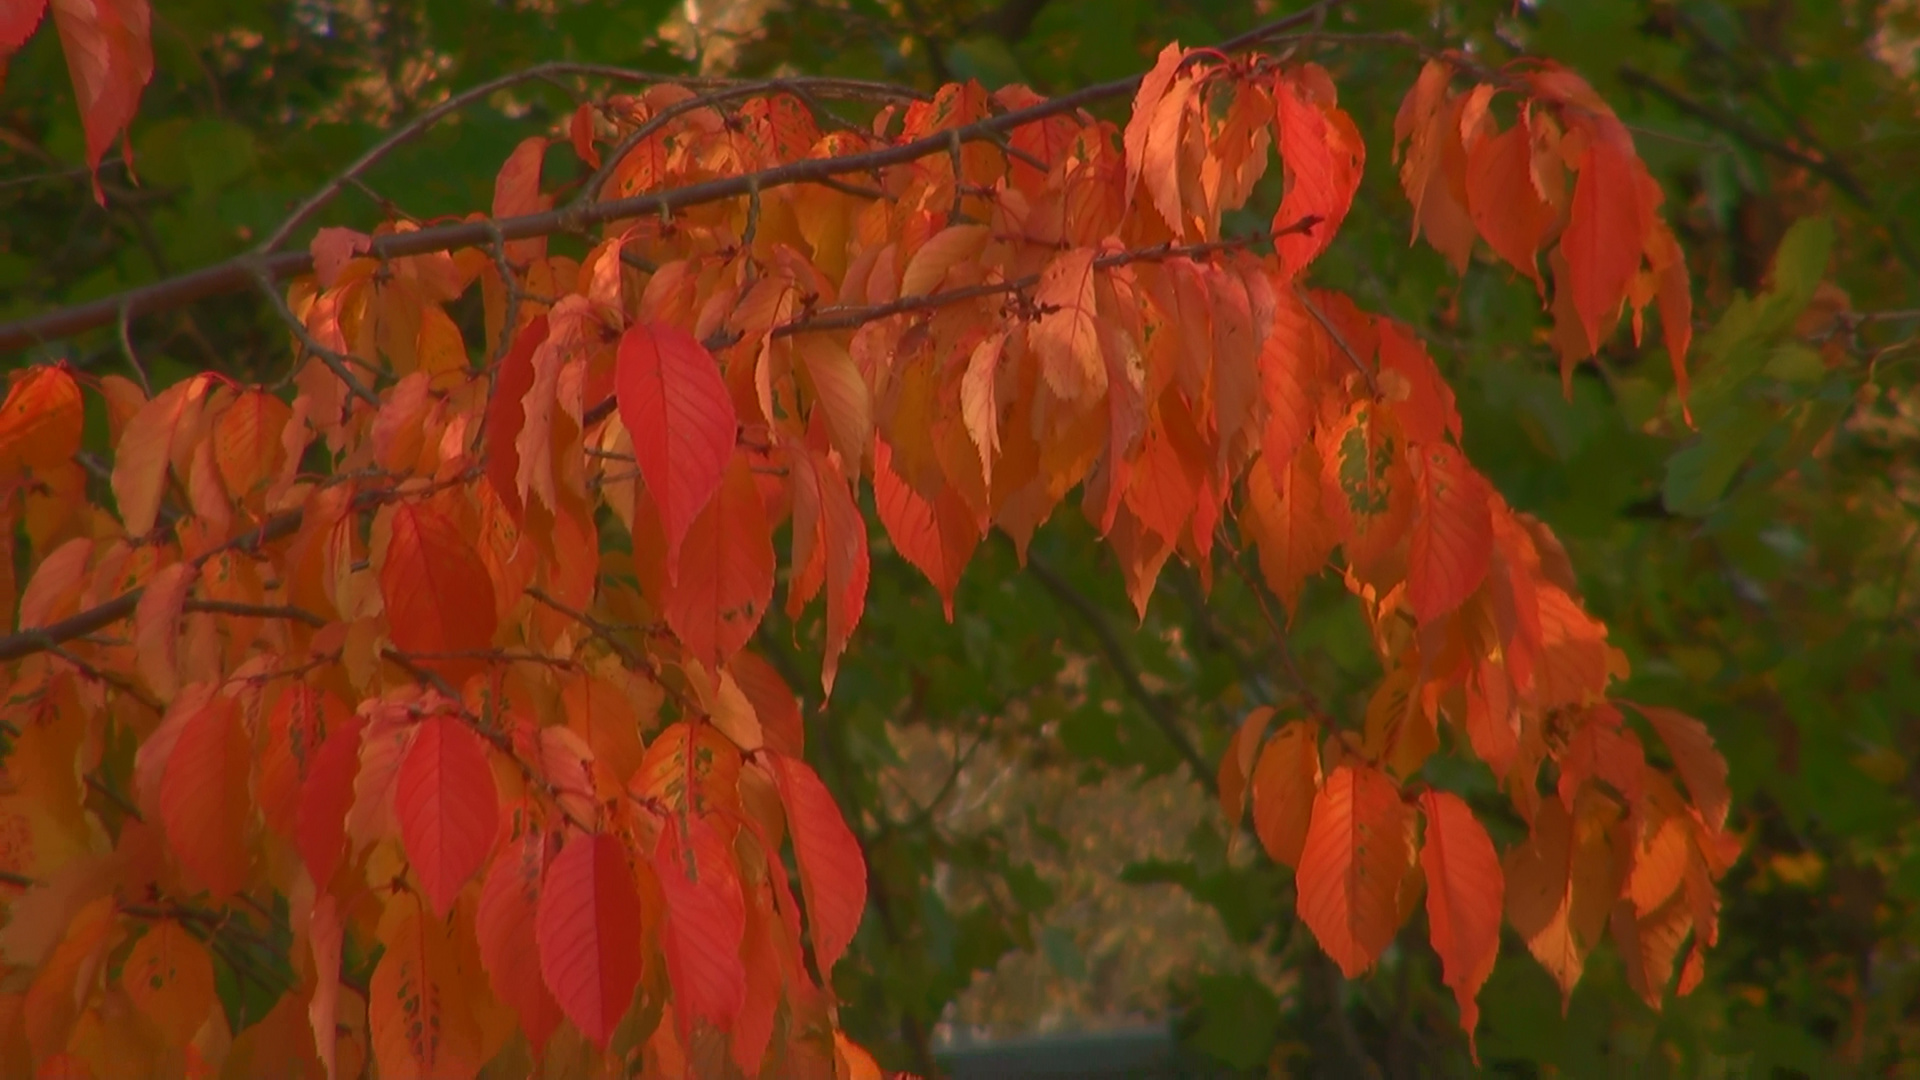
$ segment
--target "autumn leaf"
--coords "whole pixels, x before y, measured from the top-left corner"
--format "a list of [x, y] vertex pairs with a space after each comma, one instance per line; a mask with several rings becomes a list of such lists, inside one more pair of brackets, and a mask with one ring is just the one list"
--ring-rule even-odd
[[630, 327], [620, 340], [615, 380], [619, 413], [632, 438], [639, 470], [660, 512], [666, 532], [668, 579], [677, 578], [681, 547], [697, 513], [718, 493], [735, 443], [735, 410], [712, 354], [687, 332], [665, 324], [641, 323]]
[[251, 812], [248, 784], [252, 749], [232, 698], [217, 695], [186, 721], [167, 761], [160, 785], [160, 810], [170, 847], [199, 882], [216, 895], [231, 895], [245, 889], [249, 874], [246, 828]]
[[1399, 928], [1398, 893], [1411, 861], [1407, 832], [1407, 811], [1393, 782], [1379, 771], [1362, 764], [1344, 764], [1333, 770], [1316, 796], [1297, 871], [1299, 913], [1324, 950], [1350, 979], [1370, 968]]
[[84, 412], [81, 394], [67, 368], [50, 366], [16, 371], [4, 401], [0, 403], [0, 483], [20, 469], [48, 470], [68, 461], [80, 448]]
[[1313, 809], [1322, 784], [1318, 723], [1298, 720], [1286, 724], [1265, 744], [1251, 774], [1251, 787], [1255, 830], [1267, 852], [1276, 861], [1298, 870], [1308, 836]]
[[[87, 164], [92, 175], [95, 200], [104, 207], [105, 199], [98, 177], [99, 163], [115, 137], [124, 133], [133, 118], [143, 90], [153, 75], [154, 61], [150, 40], [150, 14], [148, 0], [52, 0], [51, 7], [80, 109], [85, 139]], [[131, 165], [131, 149], [124, 154]]]
[[184, 1047], [190, 1043], [217, 1004], [213, 966], [205, 946], [172, 918], [157, 921], [129, 952], [121, 972], [121, 983], [135, 1007], [158, 1028], [171, 1046]]
[[1725, 827], [1730, 804], [1727, 782], [1728, 766], [1716, 748], [1712, 736], [1700, 721], [1670, 708], [1634, 704], [1634, 708], [1644, 716], [1660, 736], [1704, 821], [1716, 832]]
[[548, 866], [539, 895], [534, 932], [543, 979], [564, 1013], [591, 1041], [605, 1048], [614, 1028], [629, 1007], [642, 970], [640, 898], [625, 854], [616, 839], [603, 833], [574, 836]]
[[353, 802], [365, 719], [356, 713], [328, 731], [308, 771], [302, 789], [295, 827], [295, 842], [313, 882], [322, 888], [330, 881], [344, 851], [346, 840], [346, 817]]
[[1455, 610], [1480, 587], [1488, 572], [1493, 541], [1488, 484], [1454, 447], [1443, 443], [1416, 445], [1410, 454], [1415, 491], [1415, 508], [1409, 541], [1407, 599], [1417, 622], [1425, 625]]
[[436, 914], [444, 917], [461, 887], [479, 868], [493, 843], [498, 811], [497, 796], [485, 745], [474, 731], [453, 714], [441, 713], [424, 718], [396, 778], [395, 801], [401, 836], [410, 861]]
[[850, 942], [860, 922], [866, 901], [868, 870], [859, 844], [821, 780], [804, 762], [776, 755], [770, 758], [793, 839], [816, 959], [823, 976], [827, 976]]
[[396, 504], [389, 512], [390, 540], [378, 575], [394, 646], [405, 652], [421, 654], [423, 666], [460, 670], [470, 665], [452, 654], [481, 652], [491, 646], [498, 623], [492, 581], [470, 538], [429, 503]]
[[703, 1020], [725, 1030], [745, 1002], [746, 975], [739, 951], [745, 931], [745, 910], [739, 874], [728, 842], [704, 814], [687, 814], [662, 831], [652, 861], [667, 905], [662, 942], [670, 982], [674, 988], [684, 1040], [694, 1020]]
[[1608, 137], [1594, 136], [1579, 160], [1569, 220], [1559, 246], [1568, 266], [1567, 286], [1586, 338], [1588, 353], [1598, 352], [1602, 338], [1626, 298], [1629, 283], [1641, 264], [1645, 238], [1653, 223], [1652, 208], [1645, 204], [1645, 193], [1637, 172], [1643, 168], [1629, 146]]
[[692, 656], [712, 671], [718, 669], [750, 640], [772, 600], [776, 560], [771, 533], [746, 454], [734, 454], [716, 497], [705, 505], [690, 525], [678, 577], [664, 584], [665, 617]]
[[1101, 347], [1095, 292], [1094, 250], [1078, 248], [1061, 253], [1044, 268], [1033, 298], [1042, 315], [1029, 329], [1029, 346], [1039, 358], [1048, 387], [1063, 401], [1084, 403], [1104, 395], [1107, 385], [1106, 362]]
[[1430, 790], [1421, 795], [1420, 805], [1426, 824], [1419, 860], [1426, 880], [1426, 904], [1431, 940], [1442, 961], [1444, 981], [1454, 990], [1461, 1014], [1461, 1024], [1471, 1040], [1478, 1022], [1477, 994], [1492, 970], [1498, 953], [1505, 884], [1498, 856], [1485, 831], [1464, 801], [1449, 792]]
[[1343, 222], [1359, 184], [1366, 151], [1350, 119], [1329, 100], [1315, 101], [1317, 88], [1331, 88], [1331, 81], [1318, 66], [1311, 65], [1303, 72], [1276, 80], [1274, 93], [1279, 147], [1288, 177], [1288, 189], [1272, 221], [1276, 250], [1285, 278], [1296, 278], [1314, 258], [1326, 250]]
[[483, 966], [496, 996], [514, 1010], [535, 1053], [539, 1054], [563, 1016], [542, 975], [542, 955], [535, 937], [540, 898], [551, 849], [551, 834], [532, 820], [531, 804], [521, 804], [508, 810], [511, 832], [489, 869], [480, 893], [475, 921], [475, 933]]
[[368, 986], [367, 1009], [372, 1048], [381, 1077], [426, 1079], [435, 1077], [472, 1075], [479, 1069], [480, 1039], [448, 931], [438, 920], [429, 919], [422, 905], [403, 896], [387, 907], [378, 934], [383, 950]]

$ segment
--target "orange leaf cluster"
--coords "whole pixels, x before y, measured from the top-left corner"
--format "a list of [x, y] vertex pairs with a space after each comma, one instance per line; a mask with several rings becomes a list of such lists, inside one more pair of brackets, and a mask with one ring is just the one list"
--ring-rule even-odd
[[[870, 550], [858, 490], [870, 483], [881, 530], [948, 602], [976, 544], [996, 525], [1021, 548], [1075, 488], [1143, 611], [1161, 568], [1175, 554], [1206, 572], [1225, 536], [1253, 543], [1271, 590], [1292, 602], [1305, 579], [1334, 564], [1368, 616], [1387, 674], [1364, 717], [1249, 721], [1222, 766], [1222, 801], [1236, 818], [1248, 791], [1260, 841], [1299, 876], [1301, 918], [1350, 975], [1367, 969], [1421, 900], [1468, 1031], [1505, 915], [1567, 988], [1604, 927], [1656, 1001], [1690, 931], [1689, 973], [1715, 935], [1715, 879], [1730, 857], [1723, 767], [1697, 721], [1642, 708], [1675, 759], [1686, 799], [1604, 697], [1622, 662], [1578, 601], [1564, 555], [1543, 525], [1510, 509], [1462, 453], [1453, 394], [1412, 332], [1299, 280], [1349, 210], [1363, 148], [1324, 71], [1171, 48], [1146, 77], [1125, 127], [1066, 111], [845, 182], [792, 184], [617, 223], [578, 261], [531, 241], [376, 261], [355, 235], [326, 232], [288, 302], [304, 333], [292, 401], [202, 375], [148, 398], [122, 378], [98, 380], [113, 443], [112, 510], [84, 498], [81, 384], [59, 366], [24, 372], [0, 406], [0, 592], [20, 630], [0, 643], [11, 744], [0, 801], [0, 866], [17, 884], [0, 953], [31, 985], [0, 997], [0, 1060], [13, 1072], [77, 1060], [102, 1076], [272, 1056], [307, 1075], [471, 1075], [514, 1042], [585, 1070], [800, 1075], [871, 1072], [872, 1061], [839, 1034], [829, 977], [857, 934], [867, 889], [860, 841], [805, 758], [797, 697], [752, 644], [776, 595], [796, 617], [820, 598], [826, 691], [866, 606]], [[732, 109], [669, 86], [582, 109], [566, 139], [588, 168], [608, 156], [601, 195], [632, 195], [922, 140], [1039, 99], [958, 84], [859, 130], [821, 131], [801, 103], [781, 95]], [[204, 952], [231, 912], [289, 910], [297, 987], [262, 1021], [235, 1034], [205, 989]], [[1499, 777], [1533, 831], [1502, 858], [1463, 801], [1414, 780], [1444, 721]], [[1564, 74], [1543, 74], [1530, 100], [1587, 176], [1645, 174]], [[1428, 115], [1457, 108], [1424, 76], [1406, 115], [1419, 119], [1416, 213], [1430, 236], [1448, 237], [1453, 160], [1479, 144], [1432, 131]], [[1575, 198], [1561, 242], [1588, 327], [1633, 283], [1575, 238], [1588, 202], [1610, 214], [1633, 192]], [[1223, 237], [1220, 220], [1248, 200], [1278, 148], [1282, 199], [1270, 238]], [[516, 214], [546, 206], [536, 138], [502, 168], [493, 211]], [[1484, 234], [1502, 255], [1547, 233], [1506, 223]], [[462, 329], [448, 307], [477, 292], [482, 326]], [[95, 1033], [124, 1024], [108, 1060]], [[379, 954], [364, 983], [343, 965]]]

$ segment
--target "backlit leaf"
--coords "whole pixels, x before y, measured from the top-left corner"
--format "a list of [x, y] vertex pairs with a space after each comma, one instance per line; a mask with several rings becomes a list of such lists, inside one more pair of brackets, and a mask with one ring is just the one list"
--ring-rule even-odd
[[1350, 979], [1369, 969], [1391, 941], [1400, 924], [1398, 893], [1411, 861], [1407, 832], [1407, 811], [1392, 780], [1365, 764], [1344, 764], [1335, 769], [1313, 800], [1312, 813], [1297, 871], [1299, 913], [1324, 950]]
[[215, 895], [229, 895], [244, 890], [249, 874], [246, 828], [251, 812], [248, 786], [252, 748], [232, 697], [216, 696], [185, 723], [167, 761], [160, 785], [160, 810], [170, 847], [194, 877]]
[[1478, 1022], [1477, 994], [1492, 970], [1497, 956], [1503, 907], [1504, 882], [1499, 859], [1490, 839], [1465, 802], [1451, 793], [1430, 790], [1422, 794], [1420, 804], [1426, 823], [1419, 860], [1426, 879], [1426, 906], [1432, 943], [1442, 960], [1444, 980], [1453, 989], [1460, 1008], [1462, 1027], [1471, 1039]]

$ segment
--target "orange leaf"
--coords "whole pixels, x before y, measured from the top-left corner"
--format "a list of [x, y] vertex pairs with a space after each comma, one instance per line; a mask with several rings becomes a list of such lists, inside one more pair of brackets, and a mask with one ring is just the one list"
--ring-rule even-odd
[[[521, 141], [507, 158], [496, 176], [491, 217], [501, 219], [538, 213], [551, 208], [552, 198], [540, 193], [541, 168], [548, 141], [544, 136], [529, 136]], [[547, 244], [544, 236], [506, 241], [505, 254], [510, 263], [520, 265], [545, 256]]]
[[1126, 168], [1125, 201], [1131, 203], [1145, 163], [1149, 133], [1156, 107], [1164, 96], [1179, 70], [1185, 55], [1178, 42], [1170, 42], [1159, 53], [1154, 66], [1143, 78], [1137, 91], [1123, 136], [1123, 145]]
[[542, 977], [541, 954], [536, 942], [536, 924], [552, 834], [538, 826], [524, 804], [511, 811], [515, 829], [490, 867], [479, 897], [475, 930], [480, 956], [496, 996], [514, 1010], [534, 1052], [538, 1056], [562, 1018], [561, 1010]]
[[115, 137], [123, 133], [133, 118], [142, 91], [153, 75], [154, 60], [150, 42], [150, 14], [148, 0], [52, 0], [51, 7], [80, 107], [86, 145], [86, 159], [92, 174], [96, 202], [106, 205], [98, 177], [98, 164]]
[[284, 455], [283, 434], [292, 416], [292, 409], [284, 402], [263, 390], [251, 389], [242, 392], [220, 415], [214, 425], [212, 439], [214, 459], [226, 489], [238, 498], [246, 498], [277, 475]]
[[1725, 760], [1717, 750], [1711, 735], [1699, 720], [1672, 709], [1635, 703], [1633, 707], [1649, 721], [1665, 744], [1694, 804], [1709, 827], [1717, 832], [1724, 829], [1730, 804], [1727, 782], [1728, 768]]
[[1247, 493], [1240, 520], [1244, 532], [1256, 545], [1261, 570], [1269, 588], [1293, 612], [1305, 581], [1323, 571], [1338, 539], [1322, 510], [1323, 489], [1319, 457], [1312, 445], [1307, 443], [1284, 470], [1282, 485], [1276, 488], [1271, 471], [1259, 462], [1246, 473]]
[[[1291, 231], [1275, 237], [1275, 252], [1287, 278], [1296, 277], [1308, 264], [1328, 247], [1350, 208], [1364, 167], [1365, 149], [1350, 119], [1330, 101], [1313, 101], [1314, 87], [1298, 73], [1276, 81], [1275, 92], [1279, 149], [1285, 166], [1289, 186], [1271, 225], [1277, 235], [1310, 217], [1317, 220], [1306, 231]], [[1331, 86], [1322, 71], [1310, 82]]]
[[934, 499], [925, 498], [894, 471], [892, 446], [883, 439], [874, 442], [873, 484], [876, 510], [896, 550], [929, 579], [940, 593], [948, 621], [953, 619], [953, 597], [962, 573], [983, 532], [970, 511], [951, 486], [943, 483]]
[[799, 869], [816, 960], [823, 976], [827, 977], [858, 929], [866, 902], [867, 870], [860, 846], [823, 783], [806, 763], [777, 755], [769, 756], [787, 814]]
[[82, 396], [70, 373], [63, 367], [33, 367], [17, 374], [0, 408], [0, 487], [19, 469], [47, 470], [68, 461], [79, 450], [84, 416]]
[[212, 961], [205, 947], [171, 918], [157, 921], [129, 952], [121, 973], [121, 983], [135, 1007], [159, 1029], [172, 1047], [186, 1047], [209, 1017], [217, 1002]]
[[321, 894], [314, 904], [307, 929], [313, 955], [316, 983], [307, 1011], [317, 1054], [324, 1068], [327, 1080], [333, 1080], [338, 1074], [338, 1006], [343, 938], [337, 900], [330, 894]]
[[1407, 811], [1392, 780], [1365, 764], [1344, 764], [1335, 770], [1315, 797], [1297, 874], [1299, 915], [1349, 979], [1370, 968], [1399, 928], [1398, 892], [1411, 862], [1407, 831]]
[[663, 323], [641, 323], [629, 328], [620, 340], [615, 380], [619, 413], [631, 436], [638, 468], [659, 511], [666, 535], [668, 580], [677, 578], [681, 547], [695, 517], [719, 490], [736, 441], [736, 413], [714, 356], [687, 332]]
[[[408, 653], [435, 654], [483, 651], [491, 647], [498, 622], [492, 581], [470, 538], [436, 508], [423, 503], [399, 503], [390, 509], [390, 541], [378, 573], [393, 645]], [[434, 664], [427, 660], [423, 666], [455, 669], [473, 666], [474, 662]]]
[[459, 717], [441, 713], [424, 719], [399, 769], [394, 796], [401, 837], [409, 859], [437, 915], [444, 917], [460, 890], [485, 859], [494, 839], [498, 812], [497, 794], [485, 744]]
[[215, 895], [225, 896], [245, 889], [250, 871], [244, 830], [252, 809], [248, 789], [252, 748], [232, 697], [216, 696], [184, 725], [166, 763], [160, 786], [160, 811], [170, 846], [185, 866]]
[[1251, 774], [1254, 829], [1270, 857], [1299, 871], [1317, 794], [1322, 786], [1318, 723], [1310, 720], [1289, 722], [1267, 742]]
[[1493, 543], [1489, 485], [1453, 446], [1442, 442], [1416, 446], [1410, 455], [1415, 486], [1415, 508], [1409, 541], [1407, 599], [1416, 620], [1423, 626], [1453, 611], [1475, 593], [1488, 573]]
[[430, 1080], [434, 1078], [475, 1075], [481, 1065], [479, 1039], [448, 926], [428, 918], [422, 906], [403, 894], [393, 898], [385, 911], [378, 938], [384, 950], [370, 980], [367, 1005], [371, 1042], [380, 1077]]
[[688, 814], [662, 831], [652, 861], [666, 899], [666, 918], [661, 941], [684, 1042], [694, 1020], [704, 1020], [725, 1031], [743, 1005], [746, 991], [746, 975], [740, 949], [745, 930], [744, 899], [731, 845], [704, 815]]
[[1580, 159], [1569, 219], [1559, 245], [1568, 265], [1567, 285], [1587, 341], [1588, 354], [1598, 351], [1601, 338], [1618, 313], [1632, 278], [1640, 267], [1647, 234], [1653, 223], [1652, 208], [1647, 205], [1638, 172], [1643, 168], [1627, 143], [1610, 138], [1592, 137]]
[[611, 836], [594, 834], [574, 837], [550, 863], [539, 895], [535, 932], [543, 979], [564, 1012], [588, 1038], [604, 1049], [618, 1021], [628, 1010], [642, 970], [640, 897], [621, 845]]
[[1261, 744], [1274, 711], [1271, 706], [1260, 706], [1251, 710], [1231, 737], [1220, 763], [1217, 785], [1220, 805], [1228, 826], [1230, 848], [1245, 816], [1245, 801], [1249, 783]]
[[157, 572], [148, 583], [136, 606], [134, 624], [135, 661], [140, 676], [161, 701], [170, 701], [179, 690], [178, 651], [183, 607], [195, 581], [196, 569], [191, 563], [175, 563]]
[[1507, 886], [1505, 902], [1507, 918], [1535, 956], [1560, 985], [1565, 1003], [1584, 971], [1585, 959], [1603, 931], [1619, 890], [1606, 833], [1611, 804], [1588, 788], [1582, 793], [1578, 815], [1570, 815], [1558, 800], [1548, 798], [1537, 806], [1528, 840], [1508, 851], [1503, 863]]
[[173, 385], [145, 405], [127, 422], [116, 450], [111, 486], [129, 535], [139, 537], [151, 532], [157, 519], [170, 463], [180, 456], [199, 426], [202, 398], [211, 378], [203, 375]]
[[1061, 253], [1046, 265], [1033, 297], [1042, 314], [1027, 332], [1030, 347], [1038, 358], [1049, 389], [1067, 402], [1088, 402], [1106, 393], [1107, 369], [1101, 346], [1095, 287], [1094, 249], [1076, 248]]
[[1429, 789], [1419, 800], [1427, 823], [1419, 860], [1426, 879], [1426, 903], [1432, 944], [1442, 961], [1445, 983], [1453, 989], [1461, 1012], [1461, 1023], [1471, 1042], [1478, 1018], [1476, 995], [1492, 971], [1498, 953], [1505, 884], [1498, 856], [1486, 832], [1463, 800], [1453, 794]]
[[364, 233], [345, 227], [323, 227], [317, 231], [309, 246], [316, 280], [323, 289], [332, 289], [353, 257], [370, 251], [372, 238]]
[[708, 502], [691, 523], [678, 577], [665, 585], [664, 605], [667, 622], [694, 657], [710, 670], [717, 670], [750, 640], [772, 600], [776, 558], [763, 504], [745, 453], [734, 454], [716, 498]]

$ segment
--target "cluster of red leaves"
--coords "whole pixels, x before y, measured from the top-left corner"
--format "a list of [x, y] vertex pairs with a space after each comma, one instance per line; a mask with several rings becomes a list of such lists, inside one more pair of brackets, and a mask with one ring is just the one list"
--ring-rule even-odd
[[[80, 385], [61, 367], [26, 372], [0, 407], [0, 592], [22, 632], [2, 640], [9, 724], [0, 863], [15, 886], [0, 954], [23, 988], [0, 994], [0, 1059], [17, 1071], [55, 1060], [102, 1075], [297, 1058], [310, 1074], [469, 1075], [514, 1044], [578, 1070], [864, 1076], [872, 1063], [839, 1033], [828, 979], [862, 917], [866, 869], [854, 834], [804, 758], [796, 696], [751, 643], [777, 591], [795, 616], [824, 595], [825, 688], [863, 613], [870, 568], [863, 481], [890, 543], [947, 598], [988, 527], [1025, 543], [1071, 491], [1118, 556], [1137, 606], [1174, 553], [1205, 571], [1233, 522], [1284, 599], [1334, 559], [1371, 623], [1387, 674], [1362, 723], [1253, 716], [1222, 763], [1223, 802], [1237, 820], [1249, 789], [1259, 838], [1298, 874], [1301, 918], [1350, 975], [1369, 967], [1425, 893], [1432, 936], [1470, 1032], [1504, 914], [1567, 988], [1606, 925], [1656, 1002], [1691, 931], [1685, 990], [1715, 932], [1715, 879], [1729, 859], [1724, 769], [1699, 723], [1656, 708], [1638, 710], [1668, 744], [1688, 800], [1604, 698], [1623, 662], [1578, 602], [1563, 552], [1542, 524], [1509, 509], [1463, 456], [1451, 391], [1411, 332], [1298, 281], [1347, 212], [1363, 166], [1362, 143], [1323, 70], [1186, 54], [1171, 45], [1142, 84], [1127, 127], [1065, 112], [846, 182], [790, 184], [664, 216], [619, 221], [577, 262], [534, 239], [380, 262], [357, 234], [327, 230], [289, 300], [306, 346], [292, 401], [201, 375], [148, 399], [122, 378], [98, 381], [113, 445], [113, 512], [86, 502]], [[728, 111], [672, 86], [582, 109], [569, 134], [583, 163], [624, 142], [597, 195], [633, 195], [924, 139], [1038, 99], [969, 86], [826, 133], [798, 100], [776, 95]], [[231, 1033], [208, 974], [225, 912], [276, 901], [291, 911], [295, 989], [261, 1022]], [[1498, 776], [1532, 832], [1502, 859], [1465, 802], [1416, 779], [1444, 719]], [[1529, 241], [1558, 236], [1580, 312], [1640, 295], [1580, 239], [1616, 201], [1574, 194]], [[1285, 171], [1271, 257], [1219, 232], [1268, 169], [1275, 146]], [[1536, 73], [1529, 131], [1604, 128], [1574, 77]], [[529, 140], [501, 170], [494, 215], [543, 210], [543, 139]], [[1443, 69], [1414, 90], [1415, 157], [1452, 154], [1453, 140]], [[474, 351], [445, 306], [478, 287], [486, 330]], [[1430, 236], [1451, 187], [1415, 198]], [[1580, 185], [1611, 168], [1588, 133]], [[1520, 252], [1504, 221], [1480, 232], [1505, 257]], [[31, 576], [14, 581], [16, 534]]]

